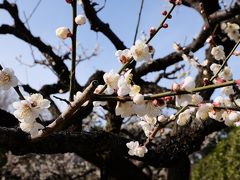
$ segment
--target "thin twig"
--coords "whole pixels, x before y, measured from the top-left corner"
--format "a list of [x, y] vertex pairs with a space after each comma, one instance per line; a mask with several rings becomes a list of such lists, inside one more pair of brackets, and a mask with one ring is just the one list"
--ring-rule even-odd
[[138, 17], [137, 24], [134, 37], [133, 44], [135, 43], [137, 36], [139, 28], [141, 17], [142, 12], [143, 8], [144, 0], [141, 0], [141, 3], [139, 12]]
[[77, 24], [75, 22], [75, 18], [77, 15], [77, 1], [75, 0], [72, 3], [72, 34], [71, 38], [72, 44], [72, 60], [70, 76], [70, 80], [69, 95], [69, 101], [73, 101], [73, 97], [75, 89], [75, 79], [76, 63], [76, 42], [77, 28]]
[[[160, 98], [169, 96], [173, 96], [187, 94], [191, 94], [193, 93], [207, 91], [212, 90], [223, 87], [235, 85], [237, 84], [233, 79], [232, 81], [228, 81], [223, 83], [217, 84], [213, 84], [201, 87], [194, 88], [191, 92], [189, 91], [170, 91], [157, 94], [152, 95], [148, 95], [144, 96], [144, 100], [151, 100]], [[126, 96], [122, 97], [118, 96], [106, 95], [94, 94], [94, 95], [92, 99], [94, 101], [111, 101], [113, 100], [118, 101], [122, 101], [122, 102], [126, 101], [130, 101], [133, 99], [129, 96]]]
[[28, 25], [28, 22], [32, 17], [36, 11], [40, 4], [42, 0], [39, 0], [38, 2], [30, 14], [28, 18], [25, 19], [27, 20], [23, 23], [27, 23]]

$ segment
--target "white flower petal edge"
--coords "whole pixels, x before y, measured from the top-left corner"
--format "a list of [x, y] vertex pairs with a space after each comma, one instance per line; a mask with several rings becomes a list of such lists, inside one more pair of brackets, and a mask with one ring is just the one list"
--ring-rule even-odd
[[126, 145], [129, 149], [128, 154], [132, 156], [135, 156], [133, 155], [140, 157], [144, 157], [144, 156], [148, 151], [148, 149], [144, 146], [140, 146], [138, 141], [132, 141], [126, 144]]
[[18, 83], [18, 80], [16, 76], [15, 75], [13, 70], [9, 68], [5, 68], [1, 70], [0, 71], [0, 89], [4, 90], [8, 90], [12, 87], [16, 87]]

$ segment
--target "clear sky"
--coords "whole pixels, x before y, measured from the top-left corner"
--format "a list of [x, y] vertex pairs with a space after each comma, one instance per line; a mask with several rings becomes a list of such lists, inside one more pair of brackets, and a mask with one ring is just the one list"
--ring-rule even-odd
[[[45, 67], [41, 66], [28, 67], [16, 61], [16, 57], [20, 57], [23, 62], [27, 64], [32, 64], [33, 62], [29, 45], [22, 41], [10, 35], [0, 35], [0, 63], [6, 67], [10, 67], [14, 69], [18, 77], [22, 83], [29, 83], [35, 88], [39, 88], [44, 84], [56, 82], [56, 77], [50, 70]], [[62, 52], [66, 52], [68, 49], [64, 43], [69, 46], [71, 40], [62, 41], [55, 36], [55, 29], [63, 25], [71, 28], [71, 7], [63, 0], [42, 0], [37, 10], [29, 21], [30, 29], [35, 36], [40, 36], [44, 42], [55, 47], [62, 46]], [[163, 30], [155, 37], [151, 43], [156, 48], [155, 58], [161, 57], [173, 51], [172, 46], [173, 42], [179, 42], [183, 45], [188, 44], [200, 31], [203, 25], [203, 22], [199, 14], [189, 8], [182, 6], [176, 8], [173, 13], [173, 17], [169, 22], [169, 28]], [[91, 60], [80, 63], [77, 68], [77, 78], [83, 85], [90, 75], [99, 68], [108, 72], [111, 68], [117, 70], [121, 67], [114, 55], [115, 51], [114, 47], [106, 37], [100, 33], [96, 33], [90, 30], [89, 23], [78, 28], [78, 33], [77, 40], [89, 53], [96, 45], [100, 45], [100, 52], [98, 56], [91, 59]], [[123, 0], [119, 1], [115, 0], [107, 1], [105, 8], [98, 14], [104, 22], [109, 23], [113, 31], [124, 41], [125, 45], [129, 47], [132, 45], [136, 24], [138, 14], [141, 0]], [[139, 30], [147, 32], [151, 26], [158, 26], [163, 17], [161, 14], [163, 10], [170, 8], [170, 4], [165, 0], [145, 0], [141, 22]], [[24, 14], [28, 17], [38, 2], [40, 0], [17, 0], [20, 15], [22, 19], [25, 19]], [[0, 14], [0, 24], [4, 23], [13, 24], [9, 15], [1, 9]], [[39, 53], [37, 49], [33, 49], [37, 60], [43, 58]], [[239, 62], [235, 59], [230, 61], [230, 63], [239, 66]], [[202, 61], [203, 59], [202, 50], [197, 54]], [[78, 6], [78, 13], [83, 13], [81, 6]], [[79, 47], [77, 52], [82, 53]], [[102, 5], [103, 0], [98, 2]], [[138, 38], [142, 37], [140, 32]], [[239, 78], [239, 73], [236, 74]]]

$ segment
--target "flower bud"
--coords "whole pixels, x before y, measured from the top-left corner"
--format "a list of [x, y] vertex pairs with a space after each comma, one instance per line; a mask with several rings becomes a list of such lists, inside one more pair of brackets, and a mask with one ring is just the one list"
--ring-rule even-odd
[[79, 15], [75, 17], [75, 23], [79, 25], [82, 25], [86, 23], [86, 19], [85, 16], [81, 15]]
[[62, 39], [65, 39], [71, 36], [72, 35], [69, 29], [70, 28], [64, 27], [60, 27], [56, 29], [56, 36]]

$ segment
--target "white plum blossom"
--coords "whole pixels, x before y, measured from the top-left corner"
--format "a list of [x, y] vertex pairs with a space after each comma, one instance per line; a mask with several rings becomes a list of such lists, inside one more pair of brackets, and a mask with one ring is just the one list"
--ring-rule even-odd
[[233, 101], [237, 104], [236, 105], [240, 107], [240, 99], [236, 99]]
[[151, 61], [151, 55], [149, 51], [149, 47], [144, 42], [140, 40], [138, 40], [136, 41], [134, 46], [132, 46], [130, 50], [134, 59], [134, 60], [139, 61], [145, 60], [146, 61]]
[[38, 130], [45, 128], [40, 124], [36, 122], [36, 118], [38, 118], [40, 113], [45, 109], [49, 107], [50, 105], [50, 101], [46, 99], [43, 99], [43, 96], [40, 94], [33, 94], [30, 96], [25, 97], [25, 100], [22, 100], [18, 102], [14, 102], [13, 105], [13, 106], [16, 110], [14, 111], [14, 115], [20, 122], [20, 128], [25, 132], [30, 133], [30, 134], [32, 138], [38, 135]]
[[179, 114], [178, 118], [177, 123], [179, 126], [183, 126], [187, 124], [190, 120], [192, 111], [191, 109], [188, 109], [183, 112]]
[[221, 65], [219, 64], [214, 63], [210, 66], [210, 70], [214, 73], [212, 74], [216, 74], [220, 68]]
[[150, 117], [152, 116], [145, 115], [143, 119], [148, 123], [154, 125], [157, 121], [158, 120], [154, 117]]
[[200, 104], [200, 105], [196, 113], [196, 118], [200, 120], [207, 120], [207, 119], [209, 116], [209, 112], [213, 110], [213, 105], [210, 103], [206, 103], [204, 104]]
[[202, 96], [201, 96], [198, 94], [193, 94], [192, 97], [192, 104], [196, 105], [200, 104], [203, 100]]
[[86, 17], [83, 15], [79, 15], [75, 17], [75, 23], [78, 25], [82, 25], [86, 23]]
[[161, 116], [158, 116], [157, 120], [159, 121], [157, 122], [164, 122], [168, 119], [163, 115], [159, 115]]
[[235, 23], [232, 23], [228, 22], [226, 23], [222, 23], [221, 25], [221, 29], [227, 34], [229, 38], [237, 43], [239, 41], [240, 37], [239, 29], [240, 29], [239, 25]]
[[232, 80], [232, 75], [233, 77], [231, 69], [227, 66], [226, 66], [222, 69], [224, 70], [221, 70], [218, 76], [223, 79], [227, 81], [230, 80]]
[[188, 91], [190, 91], [191, 92], [195, 87], [196, 86], [195, 81], [192, 77], [189, 76], [185, 78], [183, 84], [181, 85], [181, 89]]
[[161, 115], [161, 110], [165, 105], [165, 104], [162, 106], [155, 106], [152, 101], [147, 101], [145, 104], [145, 109], [146, 115], [154, 117]]
[[[80, 91], [78, 91], [74, 96], [74, 101], [75, 101], [80, 98], [81, 98], [81, 97], [83, 93]], [[87, 105], [89, 101], [87, 101], [83, 103], [82, 106], [87, 106]]]
[[56, 36], [60, 38], [61, 39], [65, 39], [71, 36], [71, 33], [68, 27], [60, 27], [56, 29]]
[[225, 59], [225, 55], [224, 48], [222, 45], [218, 45], [220, 46], [213, 47], [211, 51], [211, 53], [216, 60], [224, 60]]
[[135, 156], [133, 155], [140, 157], [144, 157], [145, 153], [149, 152], [148, 151], [146, 147], [144, 146], [140, 146], [138, 141], [132, 141], [126, 144], [126, 145], [129, 149], [128, 154], [132, 156]]
[[31, 138], [33, 138], [37, 136], [39, 132], [39, 130], [44, 129], [44, 126], [39, 123], [35, 122], [31, 123], [21, 122], [20, 125], [21, 130], [25, 132], [30, 134], [31, 136]]
[[224, 123], [228, 126], [230, 126], [234, 125], [234, 123], [240, 120], [240, 112], [235, 111], [231, 111], [229, 114], [226, 110], [224, 113], [226, 114], [224, 119]]
[[182, 95], [177, 95], [175, 99], [175, 103], [177, 107], [181, 107], [186, 106], [192, 102], [192, 96], [189, 94], [186, 94]]
[[115, 56], [117, 56], [117, 57], [121, 63], [125, 64], [126, 63], [132, 58], [132, 54], [130, 50], [128, 49], [123, 49], [125, 50], [120, 50], [116, 51]]
[[134, 86], [131, 86], [129, 94], [129, 96], [133, 97], [138, 94], [139, 94], [139, 93], [141, 89], [141, 87], [137, 85], [132, 85]]
[[131, 92], [131, 86], [132, 88], [131, 83], [133, 74], [131, 73], [131, 69], [127, 71], [127, 73], [126, 71], [124, 75], [121, 75], [118, 81], [117, 85], [118, 89], [117, 92], [118, 96], [122, 96], [120, 97], [127, 95]]
[[227, 86], [222, 88], [222, 92], [227, 96], [233, 95], [234, 93], [233, 87], [231, 86]]
[[[224, 110], [215, 109], [209, 112], [209, 117], [213, 119], [221, 122], [222, 120], [223, 122], [222, 114], [223, 116]], [[224, 98], [222, 96], [218, 96], [214, 99], [213, 106], [215, 107], [219, 107], [224, 106]]]
[[50, 107], [50, 101], [46, 99], [44, 99], [42, 95], [38, 93], [36, 93], [29, 96], [26, 96], [25, 99], [29, 102], [31, 103], [31, 107], [39, 110], [42, 110]]
[[128, 117], [134, 114], [135, 113], [134, 110], [134, 106], [133, 102], [129, 101], [130, 102], [119, 102], [118, 100], [117, 105], [115, 109], [115, 113], [117, 116], [120, 115], [124, 118], [124, 117]]
[[15, 75], [13, 70], [9, 68], [5, 68], [1, 70], [0, 71], [0, 89], [4, 90], [8, 90], [12, 87], [16, 87], [18, 83], [18, 80], [16, 76]]
[[114, 72], [112, 69], [109, 73], [105, 73], [103, 76], [104, 81], [107, 85], [109, 88], [113, 89], [117, 89], [118, 87], [119, 74]]
[[20, 122], [33, 123], [35, 120], [39, 115], [39, 110], [32, 107], [31, 103], [30, 102], [26, 100], [23, 100], [19, 102], [15, 102], [14, 101], [13, 106], [16, 110], [15, 112], [14, 110], [14, 115]]
[[136, 104], [143, 104], [144, 102], [144, 96], [141, 94], [140, 93], [136, 94], [133, 98], [133, 102]]

